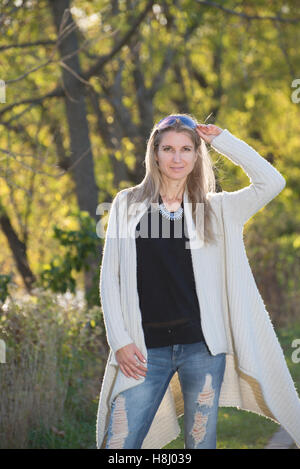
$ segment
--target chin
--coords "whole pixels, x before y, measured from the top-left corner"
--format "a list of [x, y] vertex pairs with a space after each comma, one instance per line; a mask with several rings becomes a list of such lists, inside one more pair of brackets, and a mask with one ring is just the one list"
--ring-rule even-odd
[[167, 176], [171, 179], [178, 180], [185, 179], [186, 177], [186, 175], [182, 175], [172, 174], [173, 175], [169, 175]]

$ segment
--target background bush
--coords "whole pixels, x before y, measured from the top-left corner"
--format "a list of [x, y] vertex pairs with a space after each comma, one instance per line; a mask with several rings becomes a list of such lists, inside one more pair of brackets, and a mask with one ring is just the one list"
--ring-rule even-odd
[[30, 436], [42, 429], [46, 431], [59, 432], [58, 427], [65, 412], [74, 407], [83, 410], [90, 408], [91, 402], [99, 399], [100, 383], [107, 353], [101, 310], [98, 306], [87, 309], [84, 301], [80, 297], [69, 294], [59, 295], [47, 291], [37, 290], [34, 295], [20, 298], [11, 297], [3, 306], [0, 324], [0, 334], [6, 345], [6, 363], [0, 366], [1, 397], [0, 402], [0, 448], [27, 448], [30, 443]]

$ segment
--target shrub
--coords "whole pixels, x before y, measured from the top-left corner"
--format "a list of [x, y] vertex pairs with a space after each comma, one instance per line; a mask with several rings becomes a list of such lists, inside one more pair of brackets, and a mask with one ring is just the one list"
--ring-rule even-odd
[[0, 337], [6, 343], [6, 364], [0, 364], [1, 395], [0, 404], [0, 448], [28, 448], [30, 430], [41, 428], [48, 429], [57, 425], [63, 414], [67, 402], [82, 406], [88, 406], [91, 400], [97, 399], [100, 388], [100, 379], [104, 368], [107, 350], [101, 310], [98, 306], [87, 309], [85, 301], [78, 295], [64, 294], [55, 294], [48, 291], [34, 290], [34, 296], [14, 297], [9, 298], [2, 308], [2, 316], [0, 322]]

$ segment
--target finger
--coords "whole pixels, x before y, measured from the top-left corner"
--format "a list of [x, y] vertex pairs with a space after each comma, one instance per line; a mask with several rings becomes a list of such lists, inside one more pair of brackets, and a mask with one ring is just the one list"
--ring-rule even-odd
[[145, 376], [148, 370], [146, 370], [148, 369], [142, 366], [143, 365], [138, 365], [137, 370], [138, 368], [139, 373], [144, 376]]
[[130, 377], [130, 376], [125, 369], [124, 365], [120, 365], [122, 364], [119, 365], [122, 372], [126, 377]]
[[135, 364], [133, 368], [132, 368], [135, 374], [142, 375], [140, 376], [145, 376], [147, 371], [148, 370], [141, 365], [142, 364], [136, 363]]
[[[139, 358], [136, 358], [136, 362], [135, 365], [141, 370], [146, 371], [147, 369], [147, 365], [142, 365], [138, 359]], [[145, 362], [146, 364], [146, 361]]]
[[136, 362], [135, 363], [131, 365], [131, 369], [132, 369], [134, 373], [139, 374], [145, 376], [146, 371], [147, 371], [140, 363]]
[[140, 366], [141, 366], [136, 360], [133, 362], [131, 361], [128, 365], [130, 368], [131, 372], [135, 375], [142, 374], [141, 369], [140, 371]]
[[145, 358], [141, 352], [137, 349], [135, 353], [137, 358], [141, 361], [141, 362], [146, 363], [147, 360]]
[[132, 378], [138, 379], [138, 377], [134, 371], [134, 369], [132, 369], [130, 365], [125, 365], [124, 363], [124, 367], [127, 372], [129, 376], [130, 377], [134, 377]]
[[207, 130], [210, 126], [210, 124], [201, 124], [201, 129], [203, 130]]
[[148, 368], [141, 365], [140, 364], [140, 369], [144, 372], [146, 373], [148, 370]]

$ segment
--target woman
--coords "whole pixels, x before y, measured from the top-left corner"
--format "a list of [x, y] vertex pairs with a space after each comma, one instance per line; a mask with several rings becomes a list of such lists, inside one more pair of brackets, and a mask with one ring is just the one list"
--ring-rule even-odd
[[[171, 422], [175, 407], [170, 384], [178, 373], [184, 408], [185, 448], [216, 448], [216, 426], [219, 405], [235, 405], [261, 414], [286, 426], [296, 441], [300, 441], [300, 428], [295, 416], [300, 416], [299, 400], [267, 314], [263, 317], [243, 250], [235, 240], [240, 238], [245, 222], [284, 188], [285, 181], [278, 171], [246, 144], [225, 130], [213, 125], [200, 125], [190, 115], [180, 114], [162, 119], [154, 128], [148, 142], [146, 157], [146, 176], [140, 185], [120, 192], [114, 200], [108, 224], [100, 278], [100, 291], [108, 342], [111, 349], [100, 397], [97, 428], [97, 447], [101, 446], [105, 433], [106, 439], [105, 448], [136, 448], [155, 447], [164, 442], [164, 423], [167, 441], [178, 434], [178, 423]], [[236, 164], [240, 164], [251, 178], [253, 184], [239, 191], [216, 193], [212, 165], [205, 143], [210, 144]], [[274, 384], [278, 373], [284, 380], [284, 398], [280, 403], [274, 394]], [[241, 275], [236, 275], [235, 258], [241, 262]], [[293, 414], [286, 417], [285, 400], [293, 410]], [[259, 364], [255, 359], [260, 355], [264, 364]], [[274, 364], [268, 354], [271, 349], [273, 353]], [[161, 434], [155, 442], [155, 430]], [[276, 374], [272, 369], [276, 362]]]

